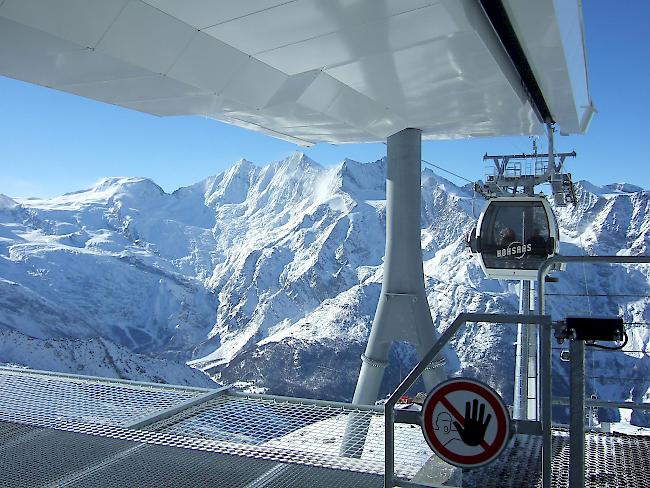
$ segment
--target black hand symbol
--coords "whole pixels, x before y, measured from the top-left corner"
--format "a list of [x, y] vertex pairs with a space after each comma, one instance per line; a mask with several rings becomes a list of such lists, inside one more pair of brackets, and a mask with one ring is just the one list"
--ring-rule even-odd
[[464, 425], [464, 428], [456, 421], [453, 422], [463, 442], [470, 446], [478, 446], [484, 439], [488, 424], [490, 423], [492, 415], [489, 413], [484, 423], [485, 408], [485, 404], [481, 404], [479, 410], [478, 400], [474, 399], [473, 402], [473, 407], [470, 412], [470, 402], [466, 402]]

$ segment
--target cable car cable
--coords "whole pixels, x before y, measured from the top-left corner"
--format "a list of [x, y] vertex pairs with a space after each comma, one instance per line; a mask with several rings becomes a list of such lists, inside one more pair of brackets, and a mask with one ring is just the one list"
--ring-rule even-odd
[[454, 176], [462, 180], [472, 183], [472, 198], [471, 202], [472, 210], [472, 216], [475, 220], [477, 218], [475, 210], [475, 199], [476, 197], [475, 182], [462, 176], [452, 172], [438, 165], [432, 163], [421, 158], [421, 162], [427, 165], [445, 172]]
[[[591, 378], [603, 381], [603, 380], [608, 381], [618, 381], [622, 380], [629, 381], [647, 381], [647, 378], [641, 378], [623, 377], [601, 376], [593, 376]], [[650, 402], [643, 402], [646, 403], [650, 403]], [[606, 407], [600, 407], [603, 408], [608, 408]], [[616, 407], [612, 407], [610, 408], [614, 408]]]
[[452, 175], [463, 180], [473, 184], [475, 183], [474, 181], [457, 174], [450, 171], [438, 165], [432, 163], [421, 158], [421, 162], [428, 165]]
[[623, 297], [646, 298], [650, 298], [650, 294], [592, 294], [588, 295], [583, 293], [544, 293], [545, 296], [556, 296], [579, 297], [587, 297], [585, 296], [594, 297]]
[[[585, 293], [590, 318], [592, 315], [591, 301], [587, 278], [586, 267], [586, 263], [582, 262], [583, 277], [585, 286]], [[579, 248], [583, 256], [587, 254], [582, 239], [582, 234], [578, 230], [578, 219], [574, 219], [574, 233], [578, 236], [579, 242]], [[625, 341], [623, 346], [613, 348], [605, 346], [593, 346], [605, 350], [620, 350], [626, 343], [627, 345], [628, 337], [625, 331]], [[597, 394], [596, 382], [592, 379], [592, 393]], [[595, 359], [592, 354], [591, 361], [591, 367], [592, 371], [595, 370]]]

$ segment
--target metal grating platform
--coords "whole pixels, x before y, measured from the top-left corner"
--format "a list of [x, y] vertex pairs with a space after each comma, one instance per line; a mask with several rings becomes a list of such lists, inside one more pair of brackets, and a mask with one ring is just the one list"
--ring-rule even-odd
[[[0, 487], [70, 486], [74, 487], [117, 486], [150, 487], [179, 486], [277, 487], [284, 486], [317, 488], [336, 486], [383, 487], [383, 417], [380, 407], [358, 408], [346, 404], [146, 384], [128, 383], [0, 368]], [[587, 487], [650, 487], [650, 438], [616, 434], [587, 434]], [[463, 473], [463, 487], [540, 487], [540, 438], [518, 435], [498, 461], [488, 467]], [[432, 455], [417, 426], [398, 424], [396, 428], [396, 467], [401, 476], [417, 481], [427, 479], [427, 469], [433, 469]], [[370, 425], [362, 456], [358, 459], [339, 456], [339, 451], [347, 420], [352, 415], [365, 417]], [[554, 433], [553, 486], [568, 488], [568, 432], [557, 429]]]
[[[384, 419], [381, 407], [361, 409], [345, 404], [330, 402], [309, 403], [305, 400], [231, 393], [223, 395], [202, 405], [186, 410], [150, 428], [158, 432], [222, 442], [233, 442], [263, 451], [274, 460], [287, 461], [287, 453], [290, 458], [308, 458], [314, 461], [301, 461], [307, 464], [315, 463], [337, 468], [379, 474], [384, 474]], [[397, 471], [401, 476], [410, 477], [414, 476], [431, 454], [419, 428], [408, 425], [397, 425], [396, 430], [396, 445], [395, 452]], [[353, 431], [352, 437], [365, 447], [359, 459], [340, 456], [343, 437], [352, 415], [357, 424], [369, 426], [367, 433], [363, 427]]]
[[[650, 438], [646, 436], [636, 436], [619, 434], [586, 433], [586, 486], [592, 488], [635, 488], [650, 487]], [[484, 468], [465, 472], [463, 476], [464, 486], [474, 486], [484, 488], [504, 488], [541, 487], [541, 471], [539, 465], [541, 450], [541, 437], [518, 435], [513, 440], [508, 448], [496, 462]], [[553, 436], [553, 458], [552, 483], [555, 488], [569, 488], [569, 435], [567, 430], [555, 429]]]
[[[361, 488], [380, 488], [383, 484], [382, 476], [297, 465], [277, 463], [261, 459], [170, 447], [35, 427], [18, 426], [12, 423], [0, 422], [0, 438], [5, 440], [0, 447], [0, 486], [16, 488], [51, 487], [199, 487], [206, 486], [240, 488], [267, 487], [306, 487], [357, 486]], [[13, 441], [6, 441], [10, 433]]]
[[[134, 429], [129, 428], [156, 412], [164, 412], [206, 395], [206, 389], [182, 389], [159, 385], [103, 382], [99, 379], [90, 379], [0, 368], [0, 420], [149, 443], [261, 458], [276, 462], [287, 462], [382, 475], [384, 466], [383, 445], [383, 411], [381, 407], [354, 407], [348, 404], [225, 392], [214, 399], [186, 409], [168, 419]], [[396, 428], [396, 447], [397, 471], [401, 476], [412, 477], [431, 455], [419, 429], [409, 425], [401, 425]], [[349, 415], [366, 418], [370, 427], [367, 436], [364, 428], [355, 434], [365, 447], [361, 458], [342, 457], [339, 453]], [[136, 408], [140, 400], [143, 407]]]
[[75, 377], [67, 375], [55, 375], [8, 368], [0, 368], [0, 412], [10, 412], [27, 420], [31, 419], [37, 423], [51, 421], [69, 420], [104, 425], [127, 425], [136, 419], [168, 408], [203, 394], [209, 390], [177, 387], [169, 387], [161, 385], [119, 381], [89, 377]]

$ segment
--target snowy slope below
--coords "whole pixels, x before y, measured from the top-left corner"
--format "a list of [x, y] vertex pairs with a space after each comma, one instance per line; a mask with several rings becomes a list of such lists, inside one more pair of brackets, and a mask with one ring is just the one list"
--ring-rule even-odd
[[206, 374], [182, 364], [137, 354], [101, 338], [91, 339], [38, 339], [25, 336], [15, 331], [0, 331], [0, 357], [4, 364], [40, 370], [150, 382], [203, 387], [215, 387], [216, 385]]

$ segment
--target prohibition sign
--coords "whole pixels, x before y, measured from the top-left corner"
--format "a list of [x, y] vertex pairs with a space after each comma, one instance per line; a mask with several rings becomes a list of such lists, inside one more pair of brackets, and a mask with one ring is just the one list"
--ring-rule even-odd
[[446, 462], [461, 468], [473, 468], [483, 466], [492, 462], [499, 456], [508, 443], [510, 431], [510, 417], [503, 400], [493, 389], [479, 381], [462, 378], [457, 378], [443, 382], [431, 391], [423, 404], [422, 415], [422, 428], [424, 436], [432, 450]]

